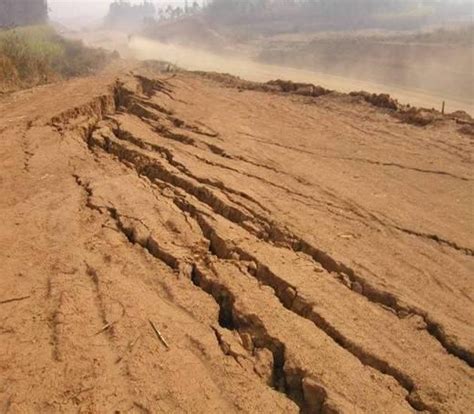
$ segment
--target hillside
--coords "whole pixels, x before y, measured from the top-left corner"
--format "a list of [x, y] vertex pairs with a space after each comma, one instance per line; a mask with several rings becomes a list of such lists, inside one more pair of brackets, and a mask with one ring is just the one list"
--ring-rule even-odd
[[75, 40], [67, 39], [58, 34], [52, 26], [46, 25], [20, 27], [7, 30], [0, 30], [0, 93], [10, 92], [16, 90], [79, 76], [89, 75], [103, 68], [116, 55], [99, 48], [89, 48], [84, 46], [81, 40]]
[[0, 235], [1, 291], [0, 408], [9, 413], [37, 412], [350, 413], [467, 413], [473, 405], [474, 328], [472, 323], [473, 219], [472, 121], [437, 115], [423, 126], [408, 123], [397, 109], [380, 107], [388, 98], [332, 93], [315, 87], [281, 82], [257, 84], [218, 74], [162, 71], [170, 65], [135, 66], [40, 87], [0, 98]]

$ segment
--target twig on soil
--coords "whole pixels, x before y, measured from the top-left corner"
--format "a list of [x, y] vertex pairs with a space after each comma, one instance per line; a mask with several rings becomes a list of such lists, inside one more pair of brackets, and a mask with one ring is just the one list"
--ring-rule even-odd
[[30, 298], [30, 295], [26, 296], [20, 297], [17, 297], [8, 299], [0, 301], [0, 304], [4, 304], [13, 302], [20, 301]]
[[141, 335], [138, 335], [136, 339], [132, 341], [129, 342], [123, 354], [118, 357], [115, 362], [116, 364], [120, 362], [124, 357], [125, 353], [130, 352], [132, 351], [135, 345], [141, 337]]
[[113, 322], [108, 323], [98, 331], [94, 334], [94, 336], [98, 335], [103, 332], [107, 330], [113, 326], [117, 321], [113, 321]]
[[119, 301], [116, 302], [121, 306], [122, 310], [122, 312], [121, 316], [117, 319], [104, 325], [101, 329], [94, 334], [94, 336], [98, 335], [103, 332], [109, 329], [115, 325], [117, 323], [124, 317], [126, 312], [125, 309], [124, 305]]
[[168, 344], [164, 338], [161, 333], [156, 327], [150, 319], [149, 322], [152, 327], [158, 338], [165, 346], [168, 350], [170, 348]]

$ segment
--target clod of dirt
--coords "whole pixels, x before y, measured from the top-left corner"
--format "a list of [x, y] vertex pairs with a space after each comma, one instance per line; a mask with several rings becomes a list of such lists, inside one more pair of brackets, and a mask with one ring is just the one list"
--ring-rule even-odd
[[465, 125], [458, 129], [459, 132], [466, 135], [474, 136], [474, 125], [472, 124], [468, 125]]
[[252, 338], [250, 334], [243, 332], [239, 334], [240, 335], [243, 347], [248, 351], [251, 352], [253, 352], [254, 348], [254, 346]]
[[458, 120], [467, 122], [474, 123], [474, 119], [466, 112], [461, 110], [458, 110], [447, 115], [450, 117], [450, 118]]
[[294, 288], [288, 287], [282, 292], [281, 298], [282, 302], [288, 307], [292, 307], [291, 306], [295, 299], [297, 295], [297, 293]]
[[406, 123], [419, 126], [425, 126], [437, 121], [443, 120], [443, 117], [439, 111], [413, 107], [402, 111], [397, 114], [397, 116], [399, 119]]
[[304, 96], [317, 97], [333, 93], [333, 91], [310, 83], [301, 83], [277, 79], [279, 80], [272, 80], [265, 83], [247, 81], [235, 76], [229, 74], [198, 72], [193, 72], [218, 82], [228, 87], [238, 88], [240, 91], [247, 90], [252, 90], [266, 92], [287, 93]]
[[333, 92], [320, 86], [316, 86], [312, 84], [306, 83], [298, 83], [290, 81], [278, 80], [274, 80], [266, 83], [266, 85], [274, 86], [278, 88], [282, 92], [289, 93], [293, 93], [299, 95], [317, 97], [325, 95]]
[[352, 92], [348, 95], [355, 97], [361, 97], [365, 101], [377, 107], [395, 110], [399, 109], [399, 104], [397, 100], [392, 98], [387, 94], [381, 94], [369, 93], [365, 91], [361, 91], [357, 92]]
[[308, 412], [315, 413], [322, 412], [322, 407], [327, 397], [327, 394], [323, 387], [314, 380], [310, 378], [304, 378], [302, 381], [302, 385], [304, 397]]
[[255, 350], [255, 362], [254, 369], [257, 374], [263, 379], [264, 379], [267, 384], [272, 384], [273, 368], [273, 354], [269, 349], [265, 348], [259, 348]]

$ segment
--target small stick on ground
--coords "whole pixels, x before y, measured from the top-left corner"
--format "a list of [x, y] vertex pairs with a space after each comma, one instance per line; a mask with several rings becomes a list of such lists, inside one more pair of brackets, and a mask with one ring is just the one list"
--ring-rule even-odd
[[0, 304], [4, 304], [13, 302], [20, 301], [30, 298], [30, 295], [26, 296], [20, 297], [18, 297], [5, 300], [0, 301]]
[[125, 354], [132, 351], [135, 345], [141, 337], [141, 335], [138, 335], [136, 339], [132, 341], [129, 342], [123, 354], [118, 357], [115, 362], [116, 363], [118, 363], [123, 360]]
[[113, 326], [117, 321], [113, 321], [113, 322], [108, 323], [102, 328], [94, 334], [94, 336], [98, 335], [103, 332], [107, 330]]
[[161, 333], [156, 327], [150, 319], [149, 322], [158, 338], [165, 346], [168, 350], [170, 348], [168, 344], [164, 338]]
[[121, 316], [117, 319], [113, 321], [108, 323], [102, 327], [99, 331], [94, 334], [94, 336], [99, 334], [111, 328], [112, 327], [122, 319], [125, 315], [126, 311], [124, 305], [119, 301], [116, 302], [121, 306], [122, 310], [122, 312]]

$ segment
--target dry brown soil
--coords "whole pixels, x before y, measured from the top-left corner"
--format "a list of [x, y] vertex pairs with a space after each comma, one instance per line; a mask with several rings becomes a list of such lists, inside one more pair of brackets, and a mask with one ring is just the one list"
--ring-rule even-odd
[[32, 89], [0, 99], [0, 409], [2, 413], [159, 413], [297, 413], [469, 413], [474, 403], [473, 251], [473, 197], [472, 136], [460, 133], [457, 123], [449, 119], [422, 127], [405, 124], [381, 109], [340, 96], [309, 98], [226, 87], [211, 78], [189, 73], [151, 75], [137, 70], [120, 76], [104, 75]]

